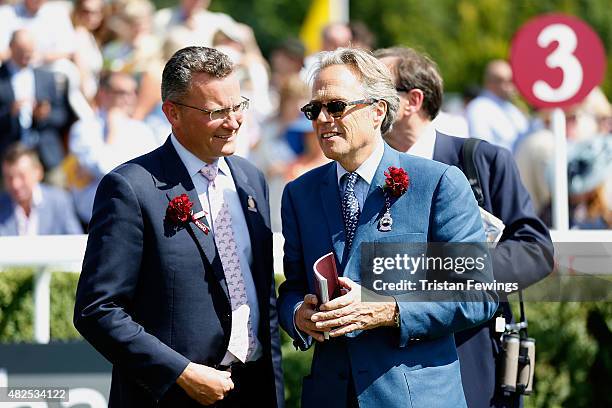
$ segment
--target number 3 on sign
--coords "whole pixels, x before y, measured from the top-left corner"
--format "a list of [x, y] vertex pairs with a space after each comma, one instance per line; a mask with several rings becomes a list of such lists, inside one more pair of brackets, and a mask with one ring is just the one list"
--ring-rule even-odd
[[550, 69], [559, 68], [563, 71], [563, 78], [559, 87], [555, 88], [551, 87], [548, 83], [543, 80], [539, 80], [534, 83], [532, 91], [535, 96], [543, 101], [550, 102], [559, 102], [567, 100], [573, 97], [580, 89], [583, 79], [583, 67], [573, 53], [576, 49], [577, 45], [577, 37], [573, 29], [564, 24], [553, 24], [543, 29], [537, 39], [538, 45], [543, 48], [547, 47], [554, 41], [558, 42], [558, 46], [546, 59], [546, 64]]

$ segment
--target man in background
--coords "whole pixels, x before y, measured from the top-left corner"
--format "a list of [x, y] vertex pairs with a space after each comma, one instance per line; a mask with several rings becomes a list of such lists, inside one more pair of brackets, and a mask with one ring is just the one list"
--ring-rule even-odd
[[511, 66], [505, 60], [492, 60], [486, 67], [484, 78], [484, 91], [467, 105], [466, 110], [470, 136], [484, 140], [512, 151], [517, 140], [527, 132], [529, 124], [525, 115], [512, 101], [516, 94], [516, 89], [513, 83], [513, 75]]
[[54, 73], [32, 67], [32, 58], [34, 54], [35, 40], [31, 33], [23, 28], [14, 32], [10, 41], [11, 58], [0, 67], [0, 154], [7, 145], [16, 141], [21, 141], [28, 146], [37, 150], [46, 171], [54, 170], [60, 163], [65, 155], [60, 133], [61, 129], [67, 125], [69, 108], [64, 97], [58, 93]]
[[21, 143], [18, 142], [9, 146], [4, 153], [2, 160], [2, 171], [5, 193], [0, 194], [0, 236], [6, 236], [17, 235], [22, 236], [68, 234], [82, 234], [82, 229], [77, 219], [72, 202], [68, 194], [63, 190], [41, 183], [43, 176], [43, 168], [36, 153]]

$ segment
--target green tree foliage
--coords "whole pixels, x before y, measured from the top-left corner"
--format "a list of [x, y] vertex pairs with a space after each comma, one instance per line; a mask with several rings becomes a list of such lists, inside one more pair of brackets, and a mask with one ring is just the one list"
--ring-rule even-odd
[[[479, 84], [487, 61], [494, 58], [507, 58], [512, 38], [517, 29], [533, 17], [544, 13], [559, 12], [577, 16], [589, 24], [600, 36], [608, 55], [608, 67], [612, 61], [611, 47], [612, 41], [612, 13], [609, 0], [435, 0], [428, 1], [415, 0], [351, 0], [350, 5], [350, 18], [365, 22], [377, 36], [379, 48], [400, 44], [416, 48], [429, 54], [440, 66], [448, 91], [461, 92], [468, 84]], [[269, 55], [273, 46], [289, 36], [297, 36], [309, 6], [310, 1], [280, 0], [259, 0], [251, 2], [240, 0], [212, 0], [210, 10], [227, 12], [236, 19], [253, 27], [258, 41], [265, 55]], [[612, 82], [609, 73], [603, 85], [606, 95], [612, 95]], [[177, 4], [168, 0], [155, 0], [158, 7]]]
[[[374, 2], [366, 0], [352, 0], [351, 5], [351, 18], [365, 21], [379, 37], [378, 45], [384, 47], [398, 44], [410, 46], [427, 53], [439, 64], [448, 91], [461, 91], [469, 84], [479, 84], [487, 61], [496, 58], [508, 58], [511, 43], [514, 33], [531, 18], [544, 13], [559, 12], [577, 16], [589, 24], [600, 36], [608, 55], [608, 66], [611, 61], [612, 27], [612, 14], [608, 0], [434, 0], [427, 2], [416, 0], [389, 0], [382, 2]], [[605, 78], [604, 89], [608, 95], [612, 94], [612, 84], [608, 73]]]

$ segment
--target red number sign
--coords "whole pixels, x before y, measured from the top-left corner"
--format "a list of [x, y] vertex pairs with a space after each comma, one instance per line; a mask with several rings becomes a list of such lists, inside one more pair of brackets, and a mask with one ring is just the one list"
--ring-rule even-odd
[[516, 86], [525, 99], [536, 107], [561, 107], [568, 106], [581, 102], [589, 93], [596, 86], [602, 81], [606, 66], [606, 58], [604, 48], [597, 34], [585, 23], [578, 18], [561, 14], [548, 14], [529, 21], [516, 33], [512, 42], [510, 60]]

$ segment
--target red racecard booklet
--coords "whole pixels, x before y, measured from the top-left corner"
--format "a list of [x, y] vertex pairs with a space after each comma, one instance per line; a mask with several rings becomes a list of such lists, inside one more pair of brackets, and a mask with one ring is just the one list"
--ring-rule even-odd
[[[320, 304], [325, 303], [339, 296], [340, 292], [340, 286], [338, 280], [338, 276], [336, 268], [335, 258], [333, 252], [331, 252], [321, 257], [314, 263], [313, 267], [315, 278], [315, 287]], [[329, 333], [325, 331], [324, 336], [325, 339], [329, 339]]]

